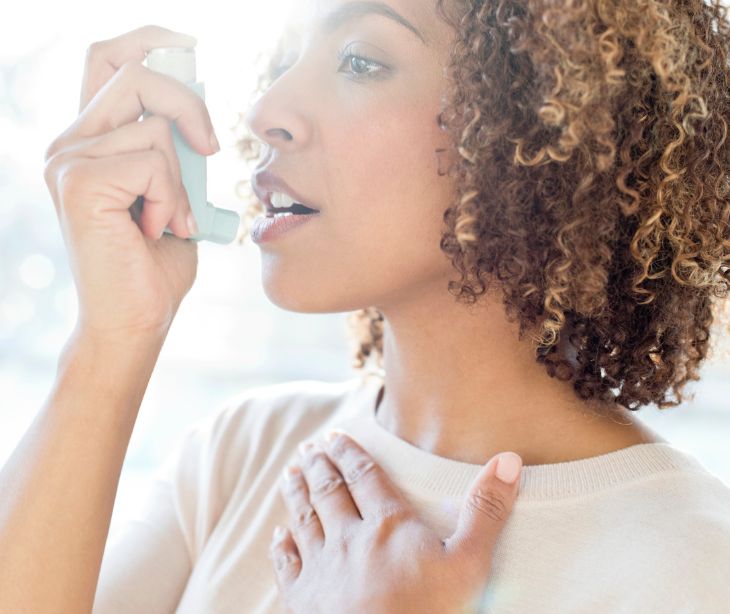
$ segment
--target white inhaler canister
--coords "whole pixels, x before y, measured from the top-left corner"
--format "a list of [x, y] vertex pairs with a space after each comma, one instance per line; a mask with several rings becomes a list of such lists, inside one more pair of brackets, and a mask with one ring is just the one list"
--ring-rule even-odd
[[[179, 161], [183, 186], [186, 190], [192, 211], [199, 230], [191, 239], [196, 241], [207, 240], [217, 243], [226, 244], [234, 240], [238, 232], [240, 217], [235, 211], [218, 208], [207, 201], [207, 158], [190, 147], [180, 133], [173, 120], [171, 125], [173, 141]], [[174, 78], [183, 83], [195, 92], [201, 99], [205, 100], [204, 83], [196, 81], [195, 49], [187, 47], [161, 47], [149, 50], [145, 60], [148, 68]], [[153, 114], [145, 110], [142, 117], [147, 117]], [[174, 234], [166, 227], [164, 233]]]

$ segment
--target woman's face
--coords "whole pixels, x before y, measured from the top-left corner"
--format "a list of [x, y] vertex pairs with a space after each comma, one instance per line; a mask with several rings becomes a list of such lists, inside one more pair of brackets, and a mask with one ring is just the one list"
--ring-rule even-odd
[[[435, 13], [435, 0], [388, 0], [381, 2], [308, 1], [297, 4], [297, 15], [292, 19], [301, 35], [291, 39], [281, 63], [287, 67], [248, 113], [247, 124], [264, 145], [259, 164], [285, 180], [308, 203], [321, 211], [306, 223], [277, 238], [260, 243], [264, 290], [270, 300], [282, 308], [302, 312], [341, 312], [372, 306], [380, 307], [423, 296], [426, 291], [445, 293], [451, 265], [439, 248], [444, 212], [453, 200], [453, 182], [437, 172], [447, 164], [439, 150], [448, 146], [447, 135], [437, 127], [440, 99], [447, 86], [444, 72], [454, 31]], [[378, 12], [371, 11], [376, 6], [403, 16], [419, 33]]]

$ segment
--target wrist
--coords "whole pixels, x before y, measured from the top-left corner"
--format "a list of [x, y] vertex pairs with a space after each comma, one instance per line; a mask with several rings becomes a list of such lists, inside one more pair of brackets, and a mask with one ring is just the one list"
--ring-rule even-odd
[[94, 330], [77, 324], [62, 350], [58, 362], [57, 376], [62, 377], [71, 374], [72, 378], [88, 388], [92, 388], [98, 393], [103, 393], [111, 402], [115, 399], [141, 401], [163, 345], [166, 336], [160, 332], [144, 335], [138, 332], [125, 335]]
[[90, 351], [99, 351], [112, 350], [146, 354], [152, 352], [159, 352], [165, 340], [170, 326], [160, 326], [143, 329], [100, 329], [78, 320], [68, 340], [69, 344], [86, 346]]

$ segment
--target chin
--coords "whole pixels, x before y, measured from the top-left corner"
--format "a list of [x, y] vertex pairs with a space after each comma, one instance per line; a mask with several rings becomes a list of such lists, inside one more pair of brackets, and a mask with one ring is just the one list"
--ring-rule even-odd
[[269, 270], [264, 270], [262, 280], [264, 293], [271, 303], [284, 310], [300, 313], [343, 313], [365, 308], [369, 303], [367, 297], [353, 296], [352, 287], [346, 280], [327, 280], [331, 283], [325, 283], [315, 275], [296, 274], [292, 271], [288, 274], [277, 274]]
[[284, 310], [301, 313], [329, 313], [339, 311], [336, 297], [330, 296], [327, 288], [318, 283], [314, 276], [300, 275], [274, 275], [264, 272], [263, 287], [266, 297], [275, 305]]

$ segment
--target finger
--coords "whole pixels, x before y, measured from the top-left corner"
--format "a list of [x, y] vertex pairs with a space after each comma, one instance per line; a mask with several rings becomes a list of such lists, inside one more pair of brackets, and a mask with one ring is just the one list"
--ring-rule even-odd
[[289, 530], [284, 527], [277, 526], [274, 532], [270, 546], [269, 555], [273, 563], [276, 580], [280, 592], [284, 593], [292, 582], [296, 580], [301, 572], [302, 564], [296, 545]]
[[284, 469], [281, 490], [287, 509], [292, 520], [292, 534], [305, 565], [309, 557], [320, 550], [324, 542], [324, 532], [315, 510], [310, 502], [308, 488], [300, 467], [295, 464]]
[[162, 115], [173, 121], [186, 142], [197, 151], [204, 154], [214, 153], [218, 149], [211, 144], [214, 131], [208, 110], [204, 102], [191, 88], [172, 77], [147, 68], [136, 61], [129, 61], [123, 65], [103, 87], [81, 113], [63, 137], [74, 139], [81, 137], [95, 136], [136, 120], [146, 111], [153, 115]]
[[[140, 229], [149, 239], [158, 239], [180, 205], [181, 194], [175, 185], [165, 157], [159, 150], [134, 152], [101, 158], [74, 158], [59, 167], [56, 174], [64, 213], [67, 217], [83, 216], [82, 224], [97, 223], [107, 218], [109, 209], [129, 214], [129, 208], [139, 195], [144, 195], [144, 205], [140, 220]], [[87, 204], [83, 207], [72, 206], [71, 197]]]
[[72, 157], [100, 158], [117, 154], [156, 149], [162, 152], [166, 157], [173, 182], [181, 194], [180, 205], [174, 213], [169, 225], [175, 234], [184, 238], [191, 236], [186, 224], [187, 216], [191, 211], [188, 195], [182, 183], [179, 160], [175, 149], [170, 122], [162, 116], [150, 116], [141, 121], [126, 124], [110, 132], [77, 141], [54, 154], [46, 164], [59, 166]]
[[120, 126], [109, 132], [82, 138], [70, 138], [56, 139], [53, 156], [61, 159], [75, 155], [81, 155], [87, 157], [100, 157], [129, 152], [155, 148], [159, 149], [167, 156], [171, 170], [176, 180], [181, 180], [180, 164], [174, 145], [171, 122], [162, 116], [149, 116], [140, 121], [131, 122]]
[[473, 482], [461, 509], [454, 534], [445, 540], [444, 545], [446, 551], [473, 559], [477, 568], [475, 571], [483, 577], [490, 572], [493, 547], [511, 512], [519, 489], [519, 481], [522, 463], [520, 456], [512, 452], [506, 452], [495, 456], [484, 466]]
[[363, 448], [344, 432], [334, 430], [327, 434], [327, 450], [334, 464], [344, 478], [350, 493], [363, 519], [399, 515], [407, 517], [413, 513], [410, 504], [381, 468]]
[[358, 510], [339, 471], [331, 461], [322, 447], [311, 442], [307, 442], [300, 447], [300, 453], [304, 455], [301, 464], [304, 476], [308, 486], [310, 502], [314, 508], [320, 520], [326, 541], [328, 535], [342, 535], [351, 522], [361, 520]]
[[173, 46], [194, 47], [197, 41], [192, 36], [154, 25], [147, 25], [110, 39], [92, 43], [87, 51], [81, 90], [79, 113], [83, 110], [100, 89], [116, 72], [122, 65], [131, 60], [137, 60], [141, 62], [145, 57], [147, 52], [156, 47]]
[[82, 136], [91, 136], [137, 120], [146, 111], [152, 115], [162, 115], [174, 121], [181, 135], [190, 146], [202, 154], [216, 153], [217, 149], [213, 144], [214, 129], [205, 102], [190, 88], [173, 77], [157, 72], [135, 62], [126, 62], [104, 86], [76, 119], [74, 132]]

